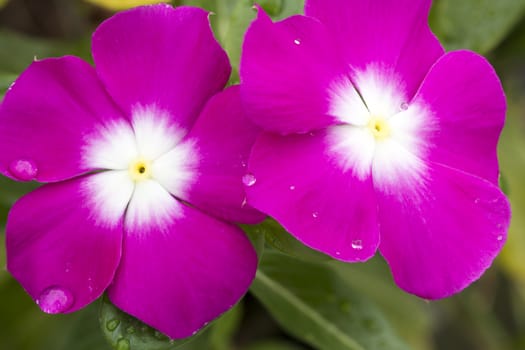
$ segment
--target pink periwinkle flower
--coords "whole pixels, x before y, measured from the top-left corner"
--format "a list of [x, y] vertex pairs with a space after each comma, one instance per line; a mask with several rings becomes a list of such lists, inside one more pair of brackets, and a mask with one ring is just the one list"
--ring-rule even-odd
[[445, 52], [427, 25], [431, 0], [306, 0], [304, 16], [293, 16], [275, 24], [261, 9], [246, 33], [241, 64], [241, 96], [247, 115], [265, 131], [257, 140], [250, 156], [246, 181], [248, 203], [273, 217], [303, 243], [342, 261], [355, 262], [370, 259], [378, 249], [390, 266], [395, 282], [406, 291], [428, 299], [442, 298], [458, 292], [477, 279], [490, 265], [504, 244], [510, 217], [509, 203], [498, 187], [497, 142], [504, 123], [506, 104], [501, 84], [489, 63], [476, 53], [465, 51]]
[[105, 291], [116, 306], [173, 338], [187, 337], [232, 306], [247, 290], [255, 274], [257, 258], [251, 243], [240, 229], [230, 222], [254, 223], [261, 219], [261, 214], [246, 205], [241, 180], [250, 149], [258, 131], [246, 121], [241, 109], [238, 86], [223, 90], [230, 73], [228, 58], [213, 36], [206, 11], [196, 8], [158, 5], [137, 8], [116, 15], [101, 24], [93, 35], [92, 48], [95, 67], [73, 56], [40, 60], [31, 64], [8, 92], [0, 108], [0, 172], [16, 180], [35, 180], [47, 184], [21, 198], [10, 211], [6, 228], [7, 268], [46, 313], [74, 312], [96, 299]]

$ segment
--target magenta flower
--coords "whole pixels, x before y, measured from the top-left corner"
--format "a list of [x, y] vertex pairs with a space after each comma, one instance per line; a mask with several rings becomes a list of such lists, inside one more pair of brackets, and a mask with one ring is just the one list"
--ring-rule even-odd
[[20, 77], [6, 95], [0, 109], [1, 173], [18, 180], [36, 180], [47, 184], [19, 200], [9, 214], [6, 231], [8, 269], [46, 313], [73, 312], [96, 299], [105, 291], [116, 306], [174, 338], [186, 337], [231, 307], [245, 293], [255, 274], [257, 258], [252, 245], [240, 229], [228, 222], [255, 223], [262, 215], [246, 205], [241, 181], [247, 157], [258, 130], [245, 121], [240, 106], [239, 90], [236, 86], [221, 92], [231, 72], [227, 56], [213, 37], [206, 12], [196, 8], [160, 5], [139, 8], [118, 14], [101, 24], [93, 36], [92, 47], [96, 69], [75, 56], [35, 61]]
[[504, 244], [510, 216], [508, 201], [498, 187], [498, 169], [496, 146], [504, 121], [506, 105], [501, 85], [494, 71], [484, 58], [472, 52], [460, 51], [446, 53], [428, 27], [427, 19], [431, 1], [395, 0], [371, 1], [345, 0], [306, 0], [305, 16], [294, 16], [274, 24], [262, 9], [246, 33], [241, 64], [241, 96], [249, 117], [265, 130], [257, 140], [249, 160], [247, 188], [248, 203], [273, 217], [303, 243], [342, 261], [354, 262], [369, 259], [378, 249], [390, 265], [396, 283], [406, 291], [428, 299], [442, 298], [459, 291], [477, 279], [489, 266]]

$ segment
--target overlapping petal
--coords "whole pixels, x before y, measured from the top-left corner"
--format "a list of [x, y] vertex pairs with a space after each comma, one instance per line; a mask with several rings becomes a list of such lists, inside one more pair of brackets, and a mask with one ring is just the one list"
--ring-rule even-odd
[[85, 143], [84, 136], [107, 123], [123, 119], [122, 114], [107, 95], [94, 70], [89, 64], [76, 57], [69, 56], [36, 61], [19, 77], [7, 93], [0, 107], [0, 171], [5, 175], [21, 181], [36, 180], [45, 182], [63, 180], [93, 169], [81, 157]]
[[49, 313], [71, 312], [80, 309], [100, 296], [112, 280], [121, 256], [122, 231], [122, 217], [125, 206], [121, 207], [120, 220], [114, 221], [110, 224], [101, 222], [93, 215], [96, 211], [87, 200], [91, 188], [89, 176], [53, 184], [46, 185], [23, 197], [14, 205], [9, 214], [6, 231], [7, 269], [36, 301], [42, 310]]
[[199, 329], [235, 304], [247, 290], [255, 274], [257, 257], [250, 242], [239, 228], [217, 220], [171, 198], [167, 191], [162, 194], [159, 190], [156, 195], [163, 204], [166, 211], [173, 213], [145, 225], [138, 221], [128, 221], [125, 234], [122, 259], [115, 279], [108, 291], [110, 299], [116, 306], [159, 330], [172, 338], [182, 338], [190, 336]]
[[136, 106], [152, 106], [169, 111], [180, 127], [189, 130], [208, 98], [223, 88], [229, 77], [231, 69], [226, 55], [213, 36], [208, 18], [208, 13], [201, 9], [181, 6], [175, 9], [168, 5], [145, 6], [119, 13], [102, 23], [93, 35], [92, 50], [97, 71], [111, 95], [124, 111], [131, 115]]
[[321, 23], [314, 19], [302, 16], [294, 16], [274, 24], [263, 10], [259, 9], [258, 15], [245, 34], [240, 70], [241, 83], [241, 92], [248, 115], [254, 122], [268, 130], [283, 134], [308, 131], [328, 126], [337, 122], [337, 118], [331, 114], [330, 89], [333, 81], [348, 73], [348, 68], [340, 59], [337, 47]]
[[220, 93], [211, 99], [184, 142], [192, 143], [198, 158], [192, 171], [195, 173], [196, 181], [188, 190], [186, 200], [205, 212], [228, 221], [247, 223], [255, 223], [262, 220], [265, 216], [246, 204], [246, 198], [242, 183], [242, 177], [246, 174], [249, 153], [260, 130], [247, 119], [241, 106], [238, 86], [234, 86]]
[[404, 93], [408, 100], [412, 98], [432, 64], [445, 52], [438, 40], [432, 33], [428, 25], [428, 15], [430, 8], [431, 0], [414, 1], [410, 0], [367, 1], [353, 0], [307, 0], [305, 6], [305, 14], [319, 19], [328, 29], [330, 34], [341, 48], [346, 62], [356, 71], [365, 71], [369, 65], [376, 65], [396, 74], [404, 83]]
[[385, 194], [378, 191], [379, 218], [381, 225], [381, 238], [380, 251], [389, 264], [396, 283], [407, 291], [427, 299], [443, 298], [461, 290], [480, 277], [489, 266], [504, 244], [510, 218], [510, 209], [509, 204], [503, 193], [493, 183], [446, 166], [436, 164], [429, 167], [426, 184], [399, 185], [396, 192]]
[[246, 190], [249, 202], [256, 208], [276, 219], [285, 229], [305, 244], [343, 261], [363, 261], [373, 256], [379, 243], [379, 230], [376, 211], [377, 209], [370, 170], [364, 170], [362, 174], [353, 173], [352, 169], [342, 170], [337, 154], [331, 150], [333, 141], [327, 131], [303, 135], [279, 136], [267, 133], [261, 135], [253, 148], [248, 167], [248, 176], [253, 176], [252, 183], [248, 183]]
[[464, 51], [455, 51], [442, 56], [431, 69], [416, 96], [414, 102], [425, 106], [434, 117], [436, 131], [430, 141], [432, 145], [428, 159], [432, 161], [447, 165], [467, 172], [486, 179], [494, 184], [498, 183], [499, 170], [496, 151], [499, 137], [504, 124], [506, 105], [504, 93], [500, 82], [494, 70], [484, 58], [472, 52]]

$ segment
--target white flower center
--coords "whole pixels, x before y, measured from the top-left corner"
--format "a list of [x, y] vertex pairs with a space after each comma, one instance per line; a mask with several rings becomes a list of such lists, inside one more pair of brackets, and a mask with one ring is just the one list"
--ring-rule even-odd
[[182, 139], [187, 132], [172, 123], [168, 113], [153, 106], [144, 107], [138, 106], [133, 111], [131, 123], [123, 122], [113, 123], [100, 128], [97, 132], [86, 137], [83, 160], [88, 167], [104, 171], [88, 176], [84, 191], [87, 199], [94, 211], [93, 215], [96, 221], [103, 225], [114, 225], [120, 221], [126, 211], [126, 224], [139, 225], [166, 220], [171, 216], [176, 216], [180, 205], [173, 197], [184, 198], [189, 187], [195, 181], [196, 175], [195, 167], [198, 161], [196, 150], [193, 143]]
[[331, 113], [341, 121], [341, 125], [333, 126], [328, 129], [327, 143], [328, 153], [345, 172], [351, 172], [361, 180], [372, 176], [375, 188], [384, 192], [391, 193], [396, 186], [409, 184], [414, 181], [423, 182], [427, 169], [424, 162], [429, 146], [428, 137], [436, 127], [431, 114], [425, 105], [407, 104], [403, 84], [396, 76], [377, 66], [372, 66], [362, 72], [356, 73], [352, 79], [359, 90], [355, 89], [350, 79], [346, 77], [333, 83], [331, 90]]

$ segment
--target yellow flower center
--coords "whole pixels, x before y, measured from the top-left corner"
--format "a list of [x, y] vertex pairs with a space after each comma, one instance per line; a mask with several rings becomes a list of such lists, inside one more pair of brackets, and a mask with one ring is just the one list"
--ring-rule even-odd
[[370, 122], [369, 120], [368, 127], [369, 129], [377, 140], [382, 140], [386, 138], [390, 135], [390, 128], [386, 119], [382, 117], [371, 117]]
[[130, 176], [133, 181], [139, 181], [147, 179], [151, 177], [151, 165], [149, 161], [145, 159], [141, 158], [140, 158], [132, 162], [131, 162], [131, 163], [128, 169]]

